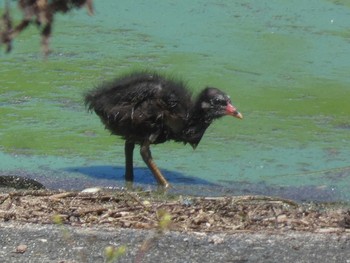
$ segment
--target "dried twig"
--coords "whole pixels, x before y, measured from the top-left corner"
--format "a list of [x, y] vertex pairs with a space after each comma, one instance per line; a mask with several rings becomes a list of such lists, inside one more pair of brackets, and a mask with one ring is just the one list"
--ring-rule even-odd
[[70, 197], [75, 197], [80, 193], [76, 192], [62, 192], [64, 193], [60, 193], [52, 195], [48, 198], [52, 199], [58, 199]]
[[72, 213], [71, 215], [76, 217], [80, 217], [86, 215], [86, 214], [95, 213], [99, 214], [108, 210], [108, 209], [103, 207], [99, 207], [97, 208], [93, 208], [85, 209]]

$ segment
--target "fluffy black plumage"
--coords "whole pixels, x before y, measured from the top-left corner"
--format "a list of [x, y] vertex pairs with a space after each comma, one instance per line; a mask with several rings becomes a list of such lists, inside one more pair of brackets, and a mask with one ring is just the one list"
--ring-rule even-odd
[[162, 143], [168, 140], [189, 143], [195, 148], [200, 141], [205, 131], [214, 120], [225, 115], [231, 115], [242, 119], [242, 116], [232, 105], [228, 96], [218, 89], [209, 87], [200, 92], [196, 100], [192, 101], [192, 95], [183, 82], [163, 77], [155, 73], [136, 72], [116, 79], [92, 90], [85, 95], [85, 103], [89, 110], [95, 111], [107, 129], [113, 134], [121, 136], [126, 140], [125, 148], [126, 162], [126, 181], [133, 181], [132, 155], [135, 144], [141, 144], [141, 154], [144, 160], [153, 173], [160, 184], [168, 186], [167, 182], [152, 160], [149, 145]]

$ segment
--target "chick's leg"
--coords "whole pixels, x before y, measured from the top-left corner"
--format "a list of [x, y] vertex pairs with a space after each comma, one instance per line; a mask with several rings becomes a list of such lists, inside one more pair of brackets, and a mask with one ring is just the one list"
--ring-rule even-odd
[[133, 167], [133, 153], [135, 144], [132, 142], [130, 142], [126, 141], [124, 150], [125, 152], [125, 178], [126, 182], [133, 182], [134, 178]]
[[161, 172], [156, 165], [152, 158], [152, 157], [149, 145], [150, 147], [150, 145], [149, 141], [145, 141], [141, 146], [140, 151], [142, 157], [144, 161], [152, 172], [154, 176], [158, 183], [159, 184], [166, 188], [167, 188], [170, 186], [168, 182], [162, 174]]

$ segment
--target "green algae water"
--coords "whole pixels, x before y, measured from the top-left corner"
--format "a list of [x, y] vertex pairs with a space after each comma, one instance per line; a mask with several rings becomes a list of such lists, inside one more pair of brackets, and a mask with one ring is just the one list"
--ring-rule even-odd
[[[13, 53], [0, 55], [0, 175], [22, 175], [37, 179], [50, 188], [82, 188], [90, 186], [123, 186], [124, 162], [123, 141], [105, 131], [97, 116], [86, 112], [82, 99], [84, 92], [104, 81], [134, 69], [151, 69], [185, 80], [195, 93], [207, 85], [218, 87], [230, 94], [233, 102], [244, 115], [243, 121], [227, 117], [214, 122], [195, 151], [189, 146], [171, 142], [151, 147], [156, 162], [178, 193], [214, 195], [267, 194], [302, 200], [331, 201], [350, 201], [350, 195], [350, 102], [350, 4], [345, 0], [320, 0], [204, 1], [114, 1], [95, 1], [95, 16], [89, 17], [84, 9], [56, 17], [50, 47], [53, 53], [45, 60], [40, 52], [40, 36], [34, 25], [15, 39]], [[136, 181], [144, 187], [155, 186], [155, 181], [135, 150]], [[15, 19], [19, 21], [20, 15], [12, 2]]]

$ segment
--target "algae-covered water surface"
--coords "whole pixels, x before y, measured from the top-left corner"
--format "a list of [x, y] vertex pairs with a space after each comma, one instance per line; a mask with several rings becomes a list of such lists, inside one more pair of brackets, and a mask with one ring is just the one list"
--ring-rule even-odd
[[[124, 167], [123, 141], [107, 132], [94, 114], [87, 113], [82, 100], [83, 93], [106, 80], [135, 69], [154, 70], [185, 80], [195, 93], [207, 85], [216, 86], [227, 92], [244, 116], [243, 122], [227, 117], [217, 121], [209, 128], [197, 149], [193, 151], [190, 146], [170, 142], [151, 148], [158, 165], [178, 192], [215, 195], [244, 193], [277, 195], [302, 200], [316, 200], [349, 201], [350, 171], [350, 102], [350, 6], [347, 1], [303, 0], [251, 1], [125, 1], [95, 1], [95, 15], [91, 17], [82, 9], [56, 17], [50, 46], [53, 51], [46, 60], [40, 52], [40, 37], [36, 27], [32, 26], [15, 39], [13, 52], [5, 54], [3, 49], [0, 56], [0, 174], [25, 175], [42, 181], [49, 187], [83, 188], [91, 185], [123, 186]], [[136, 151], [135, 155], [136, 181], [144, 186], [156, 184]], [[13, 1], [12, 6], [16, 23], [21, 17]]]

